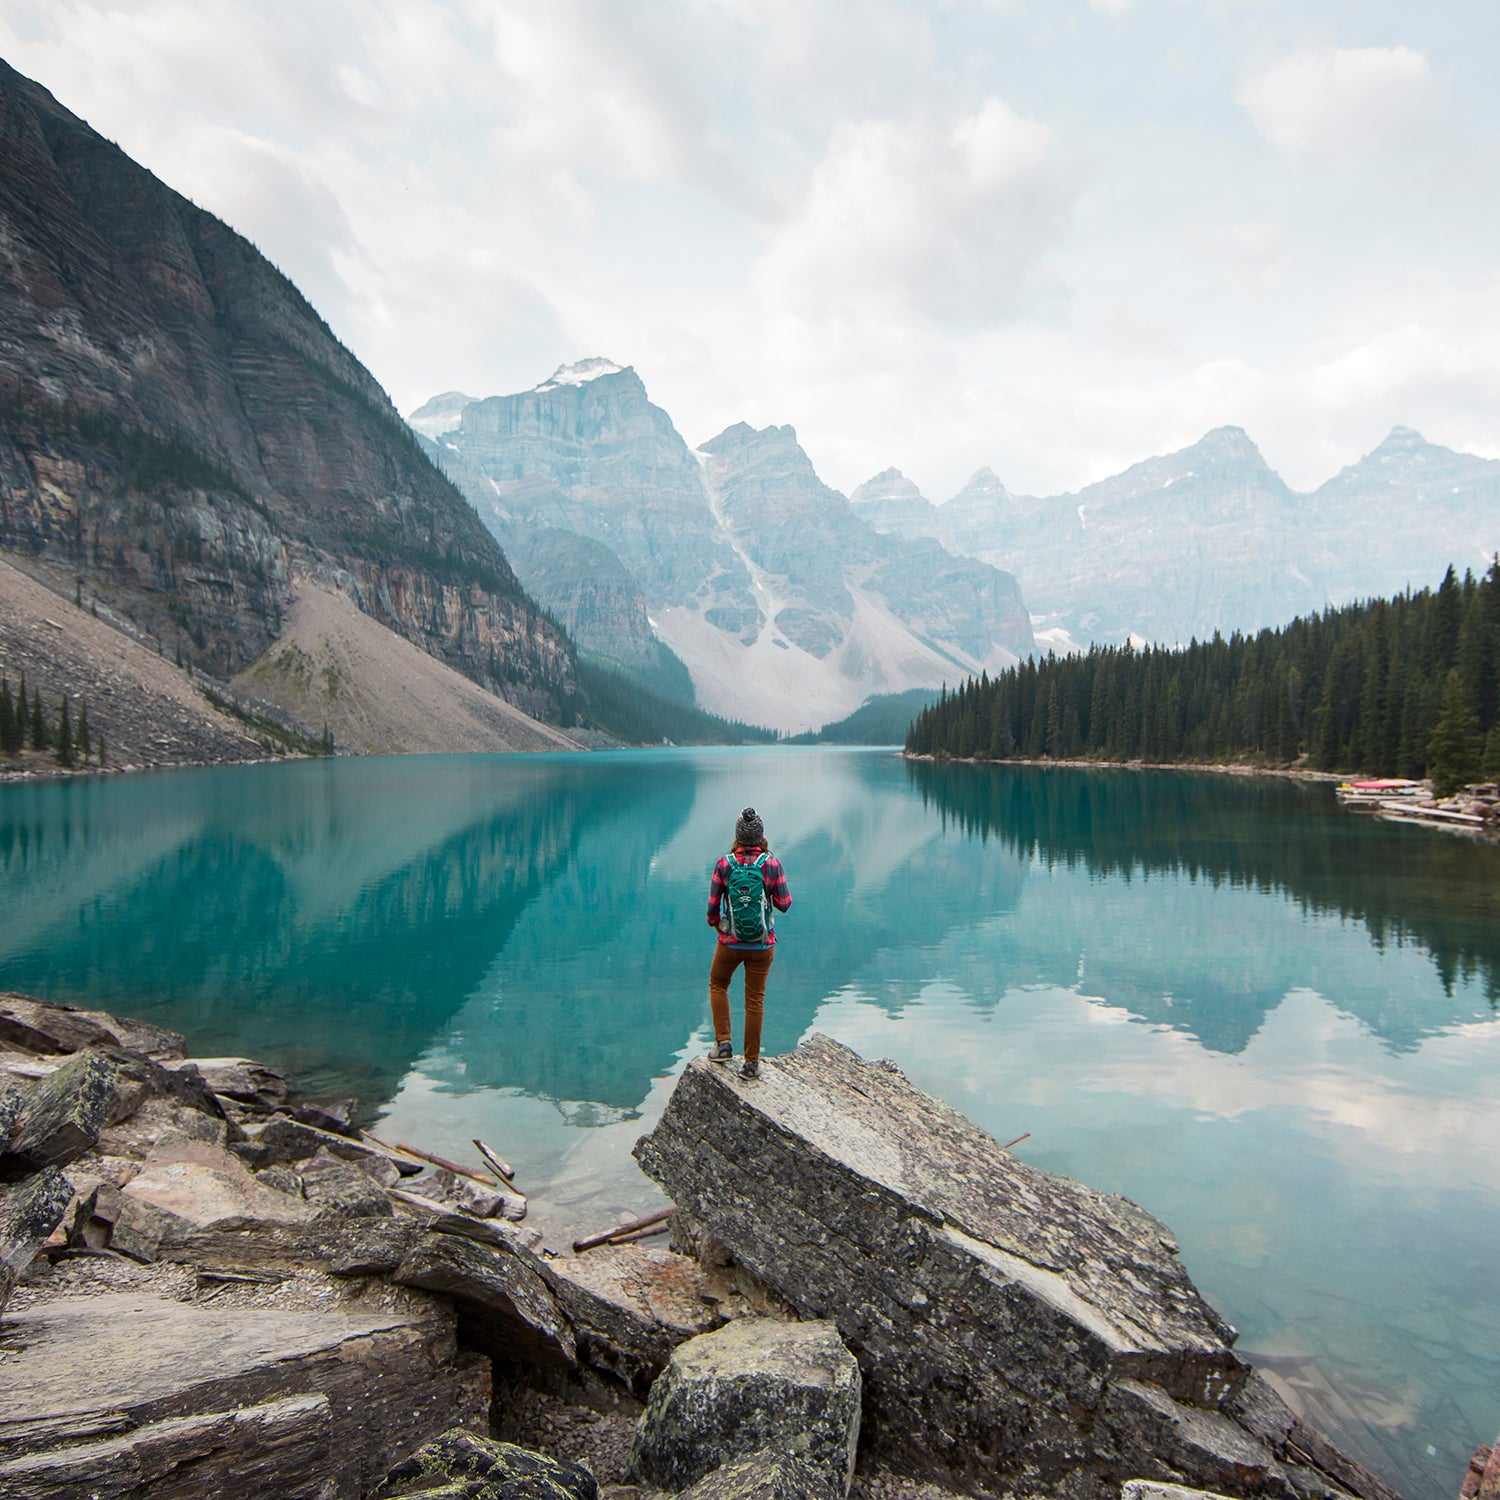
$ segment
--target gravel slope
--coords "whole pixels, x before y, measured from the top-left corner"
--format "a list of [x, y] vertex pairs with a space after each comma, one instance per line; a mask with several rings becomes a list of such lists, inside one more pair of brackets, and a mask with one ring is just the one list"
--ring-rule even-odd
[[315, 738], [327, 723], [340, 750], [374, 753], [482, 752], [575, 750], [579, 745], [559, 730], [536, 721], [373, 620], [342, 595], [304, 578], [296, 581], [296, 600], [286, 617], [282, 634], [266, 653], [234, 679], [235, 687], [289, 713]]
[[[28, 689], [39, 688], [48, 722], [55, 726], [63, 693], [70, 698], [70, 715], [76, 730], [80, 707], [86, 703], [91, 731], [105, 735], [107, 765], [118, 768], [246, 761], [265, 758], [267, 751], [245, 733], [243, 726], [208, 702], [200, 681], [146, 645], [28, 575], [0, 556], [0, 665], [14, 695], [24, 670]], [[57, 770], [52, 754], [26, 751], [18, 764], [26, 770]], [[17, 764], [0, 760], [0, 768]]]

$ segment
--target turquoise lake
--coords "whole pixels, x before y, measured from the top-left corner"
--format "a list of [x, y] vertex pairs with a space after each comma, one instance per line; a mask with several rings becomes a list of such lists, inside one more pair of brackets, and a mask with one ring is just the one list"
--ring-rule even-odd
[[512, 1161], [537, 1223], [554, 1243], [662, 1203], [628, 1153], [659, 1112], [682, 1065], [709, 1043], [707, 877], [745, 803], [759, 807], [794, 894], [770, 979], [764, 1050], [782, 1052], [815, 1029], [900, 1067], [1004, 1141], [1030, 1131], [1017, 1156], [1134, 1199], [1172, 1226], [1197, 1285], [1241, 1331], [1240, 1346], [1339, 1440], [1414, 1500], [1452, 1500], [1469, 1455], [1500, 1423], [1500, 849], [1342, 813], [1327, 786], [1190, 773], [909, 765], [891, 752], [775, 748], [551, 756], [354, 759], [0, 787], [0, 987], [136, 1015], [185, 1031], [194, 1055], [254, 1055], [292, 1072], [308, 1094], [357, 1095], [377, 1133], [471, 1159], [476, 1134]]

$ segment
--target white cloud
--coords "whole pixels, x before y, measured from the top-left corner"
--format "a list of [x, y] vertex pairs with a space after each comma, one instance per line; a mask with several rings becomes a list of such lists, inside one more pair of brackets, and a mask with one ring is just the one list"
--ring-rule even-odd
[[1013, 312], [1061, 230], [1074, 192], [1069, 172], [1059, 165], [1051, 129], [1035, 120], [1021, 117], [999, 99], [989, 98], [975, 113], [943, 126], [929, 119], [871, 119], [837, 126], [796, 213], [776, 233], [755, 271], [757, 291], [772, 312], [824, 321], [861, 320], [910, 311], [946, 324], [991, 322]]
[[1334, 169], [1374, 155], [1414, 134], [1425, 135], [1441, 102], [1441, 89], [1424, 53], [1405, 46], [1305, 49], [1291, 53], [1245, 83], [1237, 96], [1262, 134], [1294, 164]]
[[[734, 421], [792, 422], [827, 480], [846, 489], [894, 461], [939, 499], [986, 463], [1013, 489], [1067, 490], [1228, 421], [1245, 427], [1292, 483], [1314, 486], [1402, 422], [1471, 452], [1500, 449], [1500, 294], [1492, 280], [1500, 106], [1444, 28], [1410, 14], [1405, 47], [1293, 49], [1333, 23], [1327, 0], [1291, 20], [1280, 6], [1128, 6], [1128, 26], [1074, 6], [1062, 21], [1018, 0], [664, 0], [645, 8], [604, 0], [288, 0], [11, 0], [0, 9], [0, 53], [177, 189], [225, 218], [278, 262], [405, 408], [455, 385], [479, 393], [529, 387], [564, 360], [599, 352], [634, 365], [692, 442]], [[1246, 55], [1264, 60], [1227, 114]]]

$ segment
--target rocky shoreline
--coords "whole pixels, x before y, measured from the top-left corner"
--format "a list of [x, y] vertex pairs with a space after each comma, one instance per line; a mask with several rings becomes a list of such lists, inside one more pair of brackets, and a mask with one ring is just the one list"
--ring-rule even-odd
[[1234, 1335], [1191, 1286], [1167, 1229], [1134, 1205], [1027, 1166], [894, 1070], [816, 1036], [748, 1081], [694, 1061], [636, 1155], [677, 1204], [670, 1235], [557, 1254], [524, 1224], [525, 1201], [505, 1179], [380, 1142], [350, 1126], [347, 1107], [294, 1103], [285, 1077], [246, 1059], [189, 1059], [183, 1037], [125, 1019], [4, 994], [0, 1009], [0, 1493], [8, 1499], [254, 1495], [334, 1500], [403, 1495], [631, 1500], [653, 1494], [935, 1500], [944, 1495], [1159, 1498], [1173, 1484], [1226, 1495], [1396, 1500], [1393, 1492], [1298, 1419], [1232, 1348]]

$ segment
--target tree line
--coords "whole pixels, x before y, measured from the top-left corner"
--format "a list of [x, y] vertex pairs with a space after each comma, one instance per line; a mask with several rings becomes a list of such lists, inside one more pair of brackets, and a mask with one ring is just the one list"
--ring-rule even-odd
[[1254, 635], [1235, 634], [1179, 647], [1094, 646], [1085, 654], [1029, 660], [993, 678], [981, 673], [917, 716], [906, 735], [907, 754], [983, 760], [1085, 759], [1166, 763], [1237, 761], [1433, 780], [1440, 794], [1480, 779], [1500, 779], [1500, 563], [1497, 557], [1482, 579], [1448, 570], [1439, 588], [1333, 608]]
[[13, 696], [7, 676], [0, 674], [0, 753], [10, 757], [19, 756], [28, 746], [35, 751], [53, 753], [58, 764], [67, 767], [94, 762], [101, 766], [105, 763], [105, 736], [90, 727], [86, 700], [81, 701], [75, 727], [68, 697], [62, 694], [55, 723], [49, 716], [42, 700], [39, 688], [33, 687], [28, 697], [25, 675], [22, 671], [18, 689]]

